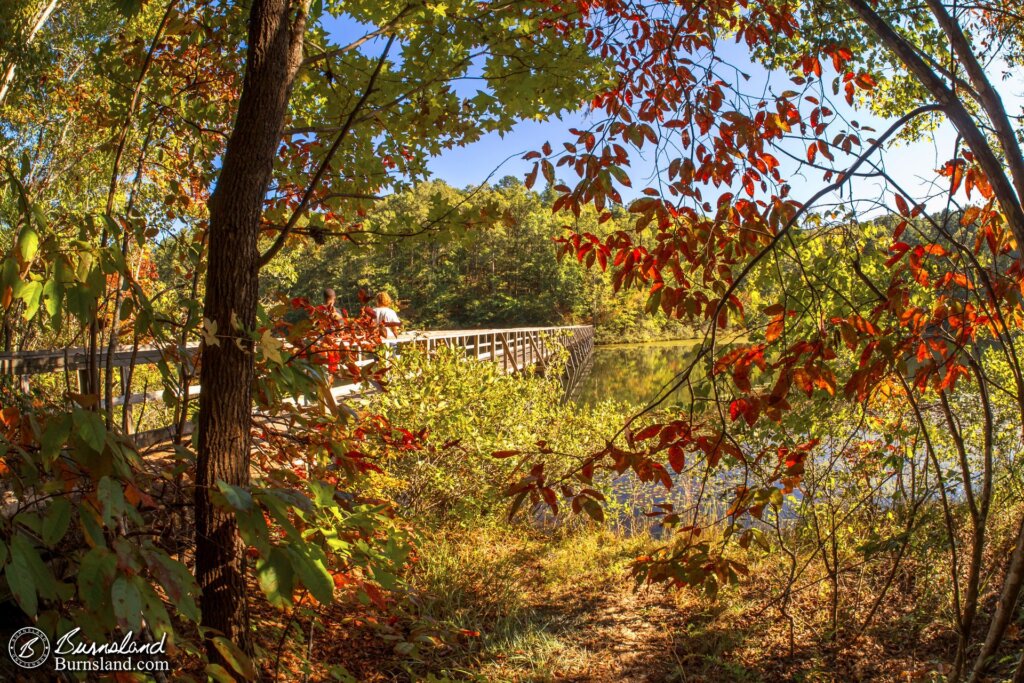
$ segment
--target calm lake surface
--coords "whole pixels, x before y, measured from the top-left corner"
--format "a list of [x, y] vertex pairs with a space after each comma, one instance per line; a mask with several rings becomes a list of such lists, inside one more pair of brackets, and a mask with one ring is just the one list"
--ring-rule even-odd
[[[672, 381], [674, 377], [688, 365], [697, 347], [697, 341], [685, 340], [680, 341], [598, 346], [594, 349], [592, 370], [584, 379], [574, 397], [578, 403], [592, 404], [608, 400], [645, 404], [654, 398], [662, 387]], [[677, 402], [688, 399], [687, 389], [683, 387], [672, 396], [670, 401]]]

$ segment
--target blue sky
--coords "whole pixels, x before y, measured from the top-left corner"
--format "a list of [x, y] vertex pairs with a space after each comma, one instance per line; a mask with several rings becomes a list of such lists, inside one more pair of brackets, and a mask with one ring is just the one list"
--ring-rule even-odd
[[[458, 187], [484, 182], [490, 176], [494, 181], [505, 175], [524, 177], [533, 164], [519, 158], [526, 151], [539, 149], [546, 140], [558, 147], [561, 141], [573, 139], [567, 129], [587, 127], [587, 113], [582, 111], [567, 113], [559, 120], [521, 122], [503, 136], [496, 133], [486, 135], [479, 141], [465, 147], [451, 150], [433, 160], [430, 167], [436, 177]], [[882, 156], [886, 170], [903, 188], [919, 197], [929, 193], [928, 185], [936, 179], [934, 171], [953, 155], [956, 133], [952, 126], [945, 122], [931, 136], [911, 144], [901, 142], [890, 146]], [[750, 62], [745, 51], [732, 43], [724, 47], [723, 58], [752, 77], [744, 85], [757, 92], [769, 82], [778, 93], [789, 87], [788, 76], [776, 73], [770, 74], [761, 67]], [[797, 170], [796, 164], [784, 162], [782, 175], [790, 180], [796, 199], [803, 199], [822, 187], [821, 173], [812, 169]], [[1015, 77], [996, 84], [1011, 115], [1024, 113], [1024, 76], [1018, 72]], [[840, 96], [834, 102], [839, 114], [875, 128], [880, 135], [891, 122], [847, 106]], [[878, 180], [854, 180], [853, 191], [857, 197], [878, 197], [882, 186]], [[650, 176], [653, 169], [641, 160], [634, 159], [634, 190], [644, 185], [640, 181]], [[785, 148], [798, 157], [804, 157], [804, 146], [787, 144]], [[837, 156], [837, 166], [843, 167], [843, 156]], [[826, 69], [825, 78], [828, 83], [832, 75]]]
[[[547, 140], [560, 149], [560, 142], [571, 139], [569, 128], [585, 128], [589, 124], [587, 111], [576, 111], [544, 122], [532, 120], [520, 122], [507, 134], [489, 133], [475, 143], [448, 151], [432, 160], [429, 167], [435, 177], [457, 187], [479, 184], [489, 179], [495, 181], [506, 175], [524, 178], [533, 164], [520, 158], [527, 151], [539, 149]], [[934, 170], [952, 156], [956, 135], [952, 127], [946, 123], [936, 131], [933, 137], [910, 144], [901, 143], [888, 149], [883, 156], [887, 172], [910, 193], [919, 196], [927, 193], [929, 183], [935, 180]], [[769, 85], [778, 93], [791, 87], [787, 75], [768, 72], [750, 61], [744, 47], [729, 42], [722, 45], [719, 54], [727, 64], [749, 75], [750, 79], [744, 83], [744, 90], [759, 91]], [[782, 175], [790, 180], [797, 200], [807, 197], [822, 186], [821, 173], [812, 169], [799, 170], [796, 164], [783, 159]], [[1014, 77], [996, 84], [1010, 114], [1024, 113], [1024, 75], [1017, 72]], [[330, 20], [328, 26], [333, 38], [343, 45], [365, 34], [367, 27], [344, 17]], [[881, 134], [889, 122], [875, 118], [865, 111], [854, 111], [838, 96], [831, 104], [837, 105], [839, 115], [873, 127]], [[652, 165], [636, 157], [633, 162], [634, 192], [638, 192], [654, 171]], [[855, 181], [853, 189], [855, 196], [877, 197], [879, 193], [878, 181]], [[465, 83], [456, 84], [456, 91], [471, 96], [481, 82], [475, 79], [470, 87]], [[805, 154], [803, 143], [784, 143], [790, 153], [802, 158]], [[827, 84], [834, 75], [826, 66], [825, 78]], [[364, 48], [372, 51], [380, 48], [371, 42]], [[837, 166], [843, 166], [843, 157], [837, 156]]]

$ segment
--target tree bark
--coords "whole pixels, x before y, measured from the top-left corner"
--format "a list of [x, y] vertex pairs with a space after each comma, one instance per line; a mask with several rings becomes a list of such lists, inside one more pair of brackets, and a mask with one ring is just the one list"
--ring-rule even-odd
[[308, 0], [253, 0], [249, 17], [246, 69], [235, 124], [225, 151], [221, 173], [209, 204], [209, 248], [204, 317], [217, 327], [218, 342], [203, 345], [198, 424], [198, 455], [195, 496], [196, 534], [196, 572], [200, 588], [203, 625], [216, 630], [244, 647], [248, 644], [245, 607], [244, 554], [234, 513], [214, 505], [210, 495], [220, 481], [245, 488], [249, 482], [251, 404], [254, 362], [250, 332], [255, 326], [258, 294], [259, 224], [295, 75], [300, 64]]
[[998, 602], [983, 645], [975, 660], [970, 676], [968, 680], [972, 683], [981, 679], [992, 657], [996, 652], [1014, 613], [1024, 580], [1024, 518], [1022, 518], [1018, 530], [1015, 547], [1009, 562]]
[[847, 5], [858, 14], [867, 27], [907, 68], [936, 99], [950, 121], [974, 154], [978, 164], [988, 180], [1018, 244], [1024, 244], [1024, 207], [1004, 169], [1003, 163], [993, 150], [989, 140], [979, 127], [956, 93], [918, 55], [912, 46], [875, 12], [866, 0], [846, 0]]
[[957, 21], [946, 10], [940, 0], [925, 0], [940, 27], [944, 31], [978, 95], [978, 99], [988, 116], [997, 139], [1004, 152], [1004, 160], [1010, 171], [1010, 176], [1018, 197], [1018, 201], [1024, 203], [1024, 155], [1019, 144], [1001, 98], [986, 75], [977, 55], [973, 50], [968, 39]]

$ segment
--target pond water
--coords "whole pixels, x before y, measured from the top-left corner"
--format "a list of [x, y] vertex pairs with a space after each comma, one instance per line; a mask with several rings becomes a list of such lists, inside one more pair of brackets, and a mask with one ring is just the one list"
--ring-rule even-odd
[[[592, 368], [582, 379], [573, 397], [579, 405], [592, 405], [608, 400], [631, 404], [638, 407], [647, 405], [689, 365], [698, 349], [698, 340], [597, 346], [594, 350]], [[655, 504], [671, 502], [681, 509], [688, 509], [693, 505], [700, 482], [688, 477], [674, 477], [675, 484], [670, 492], [659, 486], [640, 482], [630, 471], [617, 477], [612, 484], [614, 502], [609, 510], [614, 524], [628, 533], [644, 533], [660, 538], [665, 531], [656, 520], [645, 517], [645, 513], [653, 509]], [[717, 519], [723, 515], [727, 504], [725, 497], [717, 492], [720, 487], [728, 488], [728, 477], [721, 477], [707, 484], [701, 508], [709, 518]], [[690, 397], [688, 389], [684, 386], [675, 391], [663, 405], [667, 407], [674, 404], [688, 406]], [[693, 374], [694, 383], [703, 377], [703, 369]]]
[[[673, 381], [676, 375], [687, 367], [696, 351], [698, 343], [695, 339], [681, 341], [597, 346], [593, 353], [593, 364], [591, 370], [582, 380], [574, 396], [576, 401], [583, 404], [593, 404], [606, 400], [611, 400], [644, 405], [657, 396], [662, 388]], [[672, 395], [670, 402], [685, 402], [690, 398], [685, 386]]]

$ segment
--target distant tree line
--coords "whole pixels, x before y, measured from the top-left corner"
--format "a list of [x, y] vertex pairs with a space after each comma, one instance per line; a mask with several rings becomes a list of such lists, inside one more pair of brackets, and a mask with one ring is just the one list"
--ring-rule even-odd
[[[517, 178], [505, 177], [495, 184], [458, 189], [436, 180], [383, 199], [344, 239], [316, 227], [305, 228], [314, 239], [298, 243], [268, 267], [270, 276], [263, 281], [263, 295], [268, 298], [280, 293], [318, 300], [325, 286], [337, 290], [340, 305], [352, 312], [360, 310], [359, 292], [387, 291], [400, 302], [402, 317], [409, 327], [426, 329], [553, 325], [595, 323], [604, 342], [690, 337], [690, 330], [678, 321], [645, 313], [649, 293], [631, 289], [614, 294], [607, 273], [582, 267], [572, 256], [559, 260], [553, 239], [565, 233], [567, 216], [552, 213], [550, 193], [530, 192]], [[576, 222], [595, 232], [610, 233], [618, 228], [614, 219], [599, 225], [595, 214], [586, 211]]]

